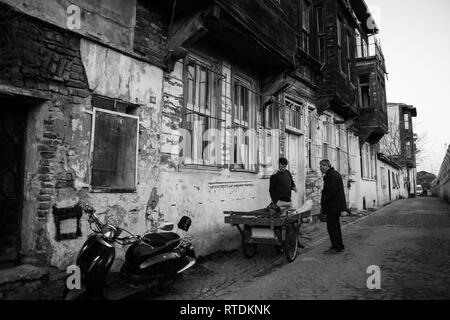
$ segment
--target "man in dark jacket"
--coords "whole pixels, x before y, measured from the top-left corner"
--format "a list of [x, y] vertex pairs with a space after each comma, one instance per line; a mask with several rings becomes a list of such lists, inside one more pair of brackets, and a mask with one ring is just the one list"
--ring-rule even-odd
[[285, 158], [279, 158], [279, 169], [276, 173], [271, 176], [270, 181], [269, 193], [273, 204], [281, 208], [283, 211], [292, 207], [292, 203], [291, 198], [292, 190], [297, 192], [297, 189], [292, 177], [291, 173], [287, 170], [288, 160]]
[[320, 167], [321, 171], [324, 175], [324, 186], [321, 199], [321, 209], [323, 214], [326, 215], [328, 235], [329, 234], [332, 246], [326, 253], [338, 253], [344, 251], [340, 222], [340, 218], [341, 212], [347, 211], [347, 207], [346, 202], [343, 183], [341, 175], [333, 168], [332, 168], [329, 160], [322, 160], [320, 163]]

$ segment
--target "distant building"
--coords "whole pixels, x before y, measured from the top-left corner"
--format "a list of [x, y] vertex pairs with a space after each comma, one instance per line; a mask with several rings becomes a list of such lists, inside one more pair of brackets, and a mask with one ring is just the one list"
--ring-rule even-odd
[[405, 169], [404, 183], [409, 197], [414, 198], [416, 195], [417, 175], [416, 162], [416, 144], [417, 136], [414, 131], [412, 118], [417, 117], [417, 111], [415, 107], [401, 103], [388, 103], [388, 113], [389, 133], [385, 138], [380, 145], [381, 152], [400, 165]]

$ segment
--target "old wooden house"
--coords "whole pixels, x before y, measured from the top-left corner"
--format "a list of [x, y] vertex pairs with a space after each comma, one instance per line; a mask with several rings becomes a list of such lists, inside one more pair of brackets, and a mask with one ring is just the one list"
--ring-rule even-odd
[[309, 199], [315, 200], [314, 214], [318, 212], [322, 180], [318, 163], [327, 157], [344, 177], [349, 207], [357, 209], [373, 200], [367, 195], [376, 184], [375, 146], [387, 130], [384, 57], [378, 45], [370, 42], [378, 31], [363, 0], [187, 0], [167, 1], [75, 0], [63, 5], [61, 1], [1, 0], [0, 7], [2, 29], [0, 59], [0, 98], [2, 117], [0, 137], [6, 150], [1, 156], [1, 215], [2, 223], [1, 260], [64, 267], [73, 262], [74, 256], [89, 232], [86, 219], [77, 208], [79, 201], [86, 201], [123, 227], [138, 233], [155, 229], [162, 220], [174, 221], [184, 214], [194, 218], [190, 234], [200, 255], [235, 248], [240, 244], [236, 231], [223, 223], [223, 211], [261, 209], [269, 204], [269, 177], [277, 169], [279, 156], [286, 156], [299, 191], [294, 197], [294, 205], [299, 206]]

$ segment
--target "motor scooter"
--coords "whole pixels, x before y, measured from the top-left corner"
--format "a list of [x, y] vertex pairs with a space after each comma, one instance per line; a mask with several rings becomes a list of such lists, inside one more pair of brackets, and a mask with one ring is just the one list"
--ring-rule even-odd
[[[94, 208], [86, 204], [82, 204], [83, 211], [87, 213], [90, 227], [93, 232], [83, 245], [77, 257], [76, 262], [81, 274], [81, 289], [69, 289], [67, 285], [62, 295], [64, 300], [90, 299], [109, 299], [113, 300], [125, 298], [149, 289], [166, 280], [177, 278], [183, 272], [192, 267], [196, 261], [196, 256], [192, 244], [175, 232], [170, 232], [174, 227], [172, 223], [166, 224], [157, 232], [135, 235], [128, 231], [108, 223], [102, 223], [96, 214]], [[109, 273], [116, 255], [115, 244], [119, 244], [123, 246], [129, 246], [125, 253], [125, 260], [119, 273], [112, 277]], [[186, 234], [191, 224], [191, 219], [183, 215], [178, 224], [178, 230], [182, 230]], [[126, 237], [119, 237], [124, 233], [128, 233]]]

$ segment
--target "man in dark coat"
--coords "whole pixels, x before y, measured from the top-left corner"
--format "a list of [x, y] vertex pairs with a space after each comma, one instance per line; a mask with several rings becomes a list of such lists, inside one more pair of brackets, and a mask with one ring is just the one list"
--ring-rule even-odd
[[329, 160], [322, 160], [320, 163], [320, 167], [321, 171], [324, 175], [324, 186], [321, 199], [321, 208], [322, 212], [326, 217], [328, 234], [329, 234], [332, 246], [326, 253], [339, 253], [344, 251], [340, 222], [340, 218], [341, 212], [347, 211], [346, 199], [345, 198], [344, 187], [341, 175], [333, 168], [332, 168]]
[[281, 208], [283, 212], [288, 209], [292, 208], [292, 203], [291, 199], [292, 191], [298, 192], [291, 173], [287, 170], [288, 162], [287, 158], [279, 158], [279, 169], [276, 173], [271, 176], [270, 181], [269, 191], [271, 199], [273, 204]]

